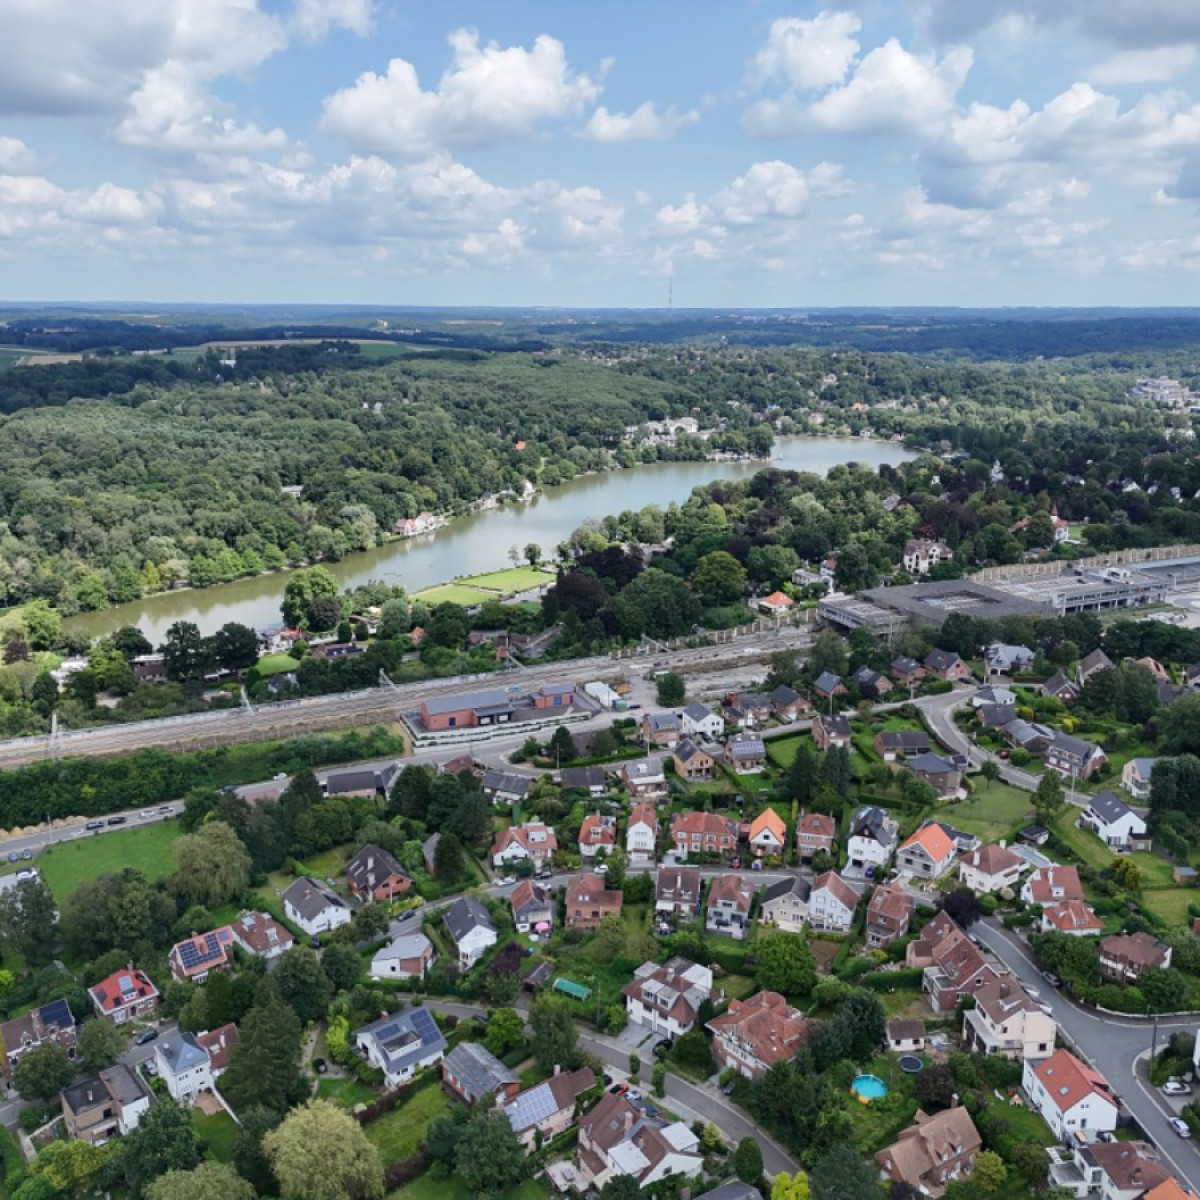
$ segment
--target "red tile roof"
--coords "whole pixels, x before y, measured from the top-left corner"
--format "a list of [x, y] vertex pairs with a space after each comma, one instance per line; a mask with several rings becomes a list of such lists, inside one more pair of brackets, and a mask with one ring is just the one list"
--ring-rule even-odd
[[938, 824], [931, 822], [916, 831], [901, 847], [902, 851], [919, 845], [934, 863], [942, 862], [954, 852], [955, 846], [954, 842]]
[[1033, 1067], [1033, 1072], [1047, 1092], [1052, 1104], [1063, 1114], [1090, 1095], [1095, 1094], [1116, 1106], [1107, 1081], [1103, 1075], [1089, 1067], [1065, 1049], [1059, 1049], [1052, 1056]]

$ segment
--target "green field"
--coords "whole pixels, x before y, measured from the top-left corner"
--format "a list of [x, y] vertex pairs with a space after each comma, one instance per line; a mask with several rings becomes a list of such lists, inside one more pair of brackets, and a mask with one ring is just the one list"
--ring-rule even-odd
[[135, 867], [153, 881], [173, 871], [171, 848], [180, 831], [178, 821], [169, 820], [111, 833], [89, 834], [77, 840], [53, 845], [40, 856], [37, 866], [59, 905], [80, 884], [105, 873], [118, 871], [127, 866]]
[[497, 598], [496, 593], [456, 584], [444, 584], [414, 593], [413, 598], [429, 605], [448, 603], [458, 604], [464, 607], [471, 607]]
[[[459, 1176], [454, 1174], [444, 1178], [436, 1178], [427, 1174], [388, 1194], [388, 1200], [470, 1200], [470, 1192]], [[497, 1200], [546, 1200], [551, 1194], [548, 1185], [538, 1180], [529, 1179], [501, 1195]]]
[[977, 776], [972, 778], [973, 791], [970, 799], [955, 806], [946, 819], [956, 827], [989, 841], [1008, 836], [1014, 826], [1030, 821], [1032, 794], [1000, 781], [990, 783]]
[[555, 578], [553, 573], [530, 567], [517, 567], [483, 574], [461, 577], [455, 583], [511, 594], [547, 585], [553, 582]]
[[285, 653], [274, 653], [261, 657], [257, 664], [257, 670], [262, 677], [271, 676], [295, 670], [299, 664], [297, 660]]
[[352, 1109], [358, 1104], [369, 1104], [379, 1097], [375, 1091], [352, 1076], [339, 1078], [322, 1078], [317, 1083], [317, 1098], [330, 1101], [346, 1109]]
[[1144, 906], [1172, 926], [1190, 926], [1189, 905], [1200, 899], [1200, 893], [1195, 888], [1177, 887], [1147, 890], [1143, 893], [1142, 902]]
[[369, 1140], [379, 1150], [385, 1165], [406, 1159], [415, 1154], [423, 1139], [428, 1124], [450, 1106], [446, 1093], [435, 1083], [424, 1087], [404, 1104], [367, 1125], [365, 1130]]
[[232, 1160], [232, 1147], [238, 1128], [230, 1116], [224, 1111], [211, 1116], [205, 1114], [196, 1108], [191, 1109], [192, 1121], [197, 1134], [207, 1145], [206, 1156], [210, 1159], [228, 1163]]
[[772, 765], [785, 769], [790, 766], [796, 754], [801, 740], [810, 740], [809, 734], [793, 734], [785, 737], [768, 740], [765, 744], [768, 758]]

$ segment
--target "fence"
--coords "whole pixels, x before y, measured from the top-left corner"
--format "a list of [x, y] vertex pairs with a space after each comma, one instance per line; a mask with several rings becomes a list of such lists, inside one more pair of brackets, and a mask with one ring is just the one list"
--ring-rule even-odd
[[1075, 568], [1094, 569], [1159, 562], [1200, 556], [1200, 544], [1126, 549], [1077, 559], [988, 567], [972, 574], [970, 579], [979, 582], [1001, 579], [1015, 580], [1057, 576]]

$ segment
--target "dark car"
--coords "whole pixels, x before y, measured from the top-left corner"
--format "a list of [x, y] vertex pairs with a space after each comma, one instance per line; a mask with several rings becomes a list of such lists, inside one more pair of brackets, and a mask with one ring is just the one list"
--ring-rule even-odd
[[657, 1042], [653, 1048], [653, 1054], [657, 1057], [663, 1057], [668, 1053], [672, 1045], [671, 1039], [664, 1039]]
[[92, 831], [104, 828], [105, 824], [104, 820], [91, 820], [86, 823], [85, 830]]
[[609, 1074], [605, 1073], [603, 1076], [603, 1084], [607, 1087], [613, 1083], [613, 1077]]
[[11, 863], [16, 863], [20, 861], [20, 857], [19, 853], [15, 852], [11, 852], [8, 856], [8, 861]]
[[329, 1068], [325, 1059], [319, 1057], [313, 1059], [312, 1063], [314, 1071], [321, 1076], [326, 1073]]
[[108, 818], [107, 825], [112, 826], [117, 826], [125, 824], [128, 819], [124, 816], [116, 816]]
[[734, 1090], [734, 1086], [732, 1083], [728, 1083], [723, 1086], [722, 1091], [724, 1095], [729, 1096], [733, 1094]]
[[158, 1031], [153, 1028], [148, 1028], [135, 1038], [135, 1044], [139, 1046], [148, 1044], [158, 1038]]

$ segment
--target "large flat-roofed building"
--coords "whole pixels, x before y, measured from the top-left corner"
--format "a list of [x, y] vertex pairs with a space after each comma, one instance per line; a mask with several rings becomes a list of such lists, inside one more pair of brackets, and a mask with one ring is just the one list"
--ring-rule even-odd
[[993, 620], [1009, 616], [1024, 615], [1049, 617], [1054, 615], [1053, 609], [1034, 593], [1032, 598], [1017, 596], [992, 583], [982, 584], [968, 578], [920, 583], [904, 586], [875, 588], [862, 592], [858, 602], [887, 610], [903, 618], [900, 628], [909, 622], [939, 627], [951, 613], [960, 612], [982, 619]]
[[1171, 586], [1169, 578], [1130, 568], [1107, 568], [1096, 570], [1066, 570], [1060, 575], [1041, 575], [1031, 578], [992, 581], [993, 585], [1020, 599], [1031, 601], [1039, 600], [1051, 606], [1056, 617], [1079, 612], [1118, 609], [1163, 602]]
[[818, 605], [818, 613], [826, 623], [848, 631], [857, 628], [864, 628], [882, 636], [902, 632], [907, 626], [910, 619], [908, 615], [867, 599], [839, 595], [822, 599]]
[[489, 690], [436, 698], [425, 701], [421, 707], [421, 720], [427, 730], [436, 731], [457, 728], [470, 728], [512, 721], [514, 705], [508, 693], [499, 689]]

